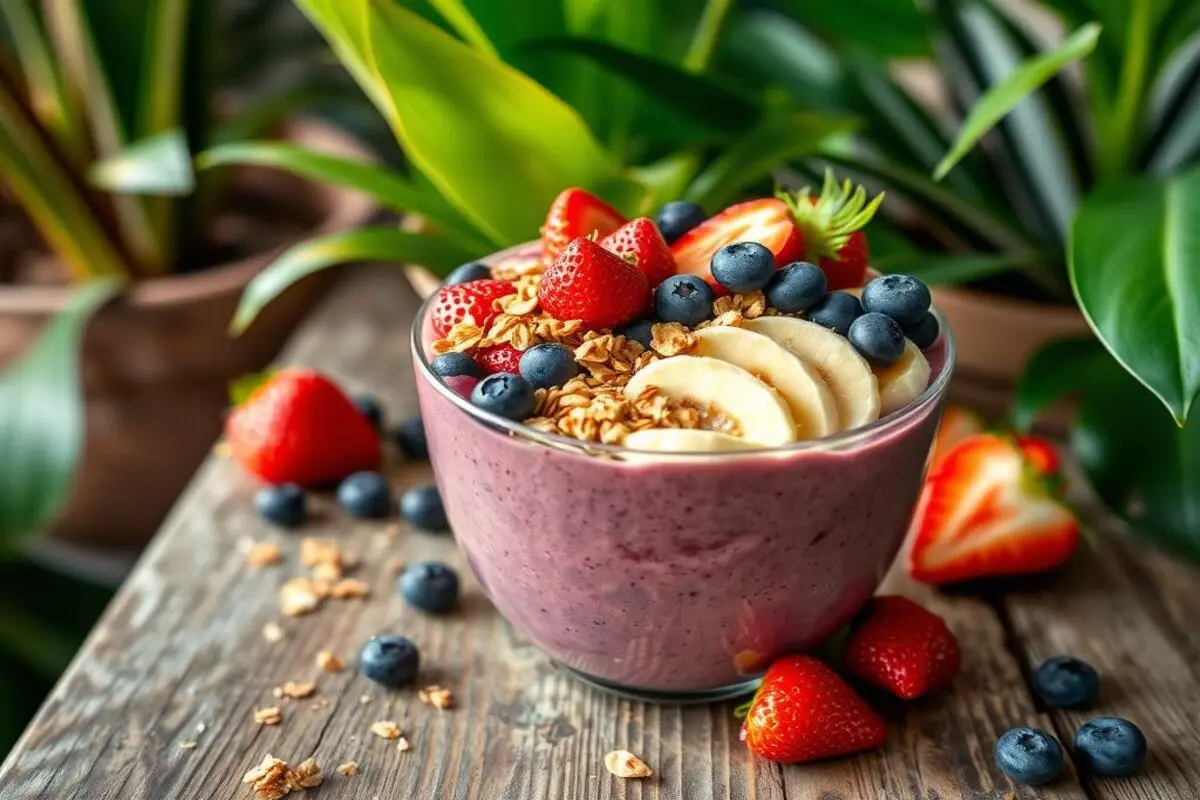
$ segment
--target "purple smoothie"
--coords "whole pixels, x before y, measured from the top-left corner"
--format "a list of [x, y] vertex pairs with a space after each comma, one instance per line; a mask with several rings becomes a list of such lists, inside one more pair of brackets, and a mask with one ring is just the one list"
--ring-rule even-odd
[[538, 434], [514, 435], [438, 384], [419, 352], [414, 359], [419, 399], [434, 469], [454, 532], [479, 582], [502, 614], [552, 658], [595, 679], [636, 690], [679, 693], [713, 693], [746, 683], [778, 655], [812, 647], [847, 621], [874, 592], [904, 539], [940, 413], [950, 365], [944, 338], [927, 353], [935, 372], [929, 390], [915, 403], [862, 430], [767, 453], [677, 456], [653, 463], [622, 461], [611, 448], [598, 455], [582, 452], [577, 441]]

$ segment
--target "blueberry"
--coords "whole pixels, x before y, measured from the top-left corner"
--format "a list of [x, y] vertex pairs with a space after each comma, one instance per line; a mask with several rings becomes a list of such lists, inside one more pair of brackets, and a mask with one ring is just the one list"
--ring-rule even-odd
[[459, 578], [453, 569], [441, 562], [420, 562], [407, 567], [397, 580], [398, 591], [407, 602], [417, 608], [432, 614], [446, 613], [457, 606], [459, 597]]
[[359, 411], [368, 421], [374, 429], [379, 430], [383, 423], [383, 411], [382, 407], [376, 398], [370, 395], [364, 394], [353, 395], [352, 402]]
[[905, 338], [901, 327], [891, 317], [875, 312], [869, 312], [855, 319], [850, 325], [847, 338], [863, 357], [873, 364], [888, 365], [896, 362], [904, 352]]
[[815, 323], [835, 331], [840, 335], [847, 336], [852, 322], [864, 313], [858, 298], [845, 292], [835, 291], [827, 295], [806, 311], [805, 318]]
[[454, 285], [479, 280], [492, 278], [490, 268], [483, 264], [478, 262], [471, 262], [458, 267], [449, 274], [443, 282], [443, 285]]
[[671, 244], [680, 237], [706, 220], [708, 214], [698, 205], [693, 203], [681, 201], [675, 201], [666, 204], [659, 210], [655, 218], [656, 225], [667, 243]]
[[409, 682], [415, 678], [418, 671], [420, 658], [416, 645], [407, 638], [398, 636], [371, 637], [362, 648], [359, 655], [359, 668], [364, 677], [388, 687], [398, 687]]
[[1032, 680], [1033, 688], [1045, 703], [1052, 708], [1074, 708], [1090, 705], [1095, 699], [1099, 690], [1099, 676], [1095, 669], [1088, 663], [1072, 656], [1059, 655], [1042, 662], [1033, 673]]
[[428, 458], [428, 449], [425, 431], [422, 420], [418, 414], [404, 420], [392, 430], [392, 435], [397, 447], [406, 458], [417, 460]]
[[430, 363], [431, 370], [439, 377], [444, 378], [462, 376], [483, 377], [484, 372], [481, 366], [471, 357], [463, 353], [449, 352], [436, 356]]
[[653, 320], [641, 320], [631, 324], [619, 332], [624, 336], [641, 344], [644, 348], [649, 349], [652, 337], [652, 332]]
[[751, 241], [734, 243], [721, 248], [714, 253], [710, 262], [710, 271], [714, 279], [720, 284], [735, 293], [745, 293], [760, 289], [767, 285], [776, 272], [774, 253], [760, 243]]
[[1047, 732], [1026, 726], [1018, 726], [1008, 730], [998, 740], [995, 747], [995, 757], [998, 767], [1013, 781], [1021, 784], [1040, 785], [1052, 781], [1060, 774], [1063, 764], [1063, 751], [1057, 740]]
[[307, 497], [303, 489], [295, 484], [288, 483], [279, 485], [264, 487], [257, 492], [255, 498], [255, 509], [264, 520], [283, 527], [298, 527], [305, 522], [307, 515]]
[[669, 277], [656, 288], [654, 298], [656, 315], [660, 320], [668, 322], [678, 322], [688, 327], [694, 327], [712, 316], [712, 307], [715, 296], [710, 286], [702, 279], [693, 275], [680, 274]]
[[797, 313], [805, 311], [823, 298], [827, 290], [827, 279], [823, 270], [814, 264], [803, 262], [795, 262], [775, 272], [765, 289], [767, 304], [786, 313]]
[[379, 518], [387, 516], [391, 509], [391, 493], [385, 477], [376, 472], [363, 471], [352, 474], [341, 482], [337, 488], [336, 494], [338, 503], [351, 515], [362, 518]]
[[427, 531], [443, 531], [449, 528], [446, 512], [436, 484], [426, 484], [413, 487], [405, 492], [401, 498], [399, 507], [402, 518], [415, 527]]
[[563, 385], [579, 373], [579, 366], [575, 359], [573, 351], [558, 343], [543, 343], [531, 347], [522, 354], [519, 363], [520, 374], [535, 388], [549, 388]]
[[1113, 717], [1098, 717], [1083, 724], [1075, 735], [1075, 747], [1079, 761], [1092, 772], [1099, 775], [1114, 777], [1127, 775], [1135, 771], [1143, 762], [1147, 753], [1147, 742], [1141, 730], [1127, 719]]
[[931, 297], [928, 287], [916, 278], [901, 274], [890, 274], [877, 278], [866, 285], [861, 294], [863, 308], [869, 312], [878, 312], [888, 315], [902, 325], [913, 325], [930, 309]]
[[931, 346], [937, 339], [940, 332], [939, 325], [933, 314], [927, 312], [914, 324], [907, 326], [902, 326], [906, 337], [912, 341], [916, 347], [923, 350]]
[[535, 406], [534, 388], [521, 376], [510, 373], [498, 373], [489, 376], [476, 385], [471, 395], [471, 403], [477, 407], [514, 421], [519, 421], [531, 416]]

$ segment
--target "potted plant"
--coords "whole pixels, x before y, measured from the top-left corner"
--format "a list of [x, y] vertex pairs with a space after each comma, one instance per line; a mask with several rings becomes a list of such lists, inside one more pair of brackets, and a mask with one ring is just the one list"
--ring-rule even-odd
[[[303, 236], [351, 227], [366, 220], [374, 206], [368, 199], [332, 188], [308, 188], [293, 178], [262, 170], [227, 170], [194, 176], [192, 154], [213, 143], [263, 131], [288, 110], [288, 103], [255, 104], [242, 113], [221, 113], [213, 64], [226, 31], [217, 18], [220, 4], [151, 2], [132, 7], [59, 0], [38, 7], [29, 0], [0, 5], [7, 40], [0, 54], [0, 363], [0, 541], [10, 548], [17, 537], [56, 517], [55, 534], [74, 541], [119, 546], [138, 546], [153, 531], [216, 436], [229, 379], [267, 363], [320, 287], [303, 285], [237, 342], [224, 335], [240, 291], [280, 247]], [[283, 137], [329, 151], [365, 156], [354, 140], [322, 124], [293, 122], [278, 129]]]
[[[822, 152], [824, 159], [888, 185], [891, 231], [873, 238], [877, 266], [967, 288], [939, 290], [937, 298], [960, 337], [962, 366], [1004, 382], [1016, 378], [1015, 422], [1025, 426], [1049, 403], [1075, 391], [1080, 397], [1071, 437], [1075, 453], [1102, 499], [1141, 532], [1170, 547], [1200, 558], [1200, 501], [1195, 464], [1200, 463], [1200, 424], [1191, 410], [1200, 386], [1200, 248], [1195, 233], [1200, 204], [1200, 8], [1187, 0], [1132, 0], [1122, 3], [1077, 0], [1014, 4], [988, 0], [934, 0], [920, 8], [909, 0], [879, 0], [874, 5], [907, 22], [896, 29], [911, 32], [913, 17], [933, 33], [927, 45], [946, 80], [947, 103], [938, 104], [896, 79], [879, 53], [880, 45], [856, 36], [844, 9], [821, 8], [820, 27], [841, 34], [831, 48], [802, 26], [800, 3], [783, 3], [795, 16], [761, 9], [738, 16], [726, 40], [727, 63], [743, 71], [743, 80], [770, 80], [807, 105], [859, 112], [866, 122], [859, 138]], [[920, 52], [912, 38], [882, 45]], [[1056, 29], [1070, 32], [1044, 42]]]

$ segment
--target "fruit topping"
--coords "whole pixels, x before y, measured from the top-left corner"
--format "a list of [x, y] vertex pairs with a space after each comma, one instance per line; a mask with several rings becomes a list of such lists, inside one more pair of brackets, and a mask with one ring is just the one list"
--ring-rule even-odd
[[445, 508], [436, 484], [423, 484], [411, 488], [402, 495], [399, 506], [401, 517], [412, 526], [422, 530], [434, 532], [447, 530], [449, 526]]
[[471, 262], [462, 265], [453, 270], [443, 281], [444, 286], [454, 285], [476, 281], [490, 279], [492, 275], [490, 268], [484, 264], [477, 262]]
[[428, 448], [423, 421], [419, 415], [415, 415], [404, 420], [392, 429], [392, 437], [398, 449], [406, 458], [415, 460], [428, 458]]
[[652, 220], [646, 217], [639, 217], [624, 224], [617, 230], [600, 241], [601, 246], [632, 264], [645, 275], [650, 286], [655, 286], [676, 272], [674, 258], [667, 244]]
[[1071, 511], [1061, 501], [1058, 475], [1041, 472], [1025, 450], [1038, 454], [1041, 441], [1029, 436], [1031, 443], [1023, 445], [1012, 437], [984, 433], [964, 438], [932, 465], [914, 515], [913, 526], [915, 533], [908, 557], [908, 570], [913, 579], [932, 584], [943, 584], [984, 577], [1042, 572], [1058, 566], [1070, 558], [1079, 540], [1079, 526]]
[[576, 238], [569, 243], [542, 276], [537, 295], [542, 309], [558, 320], [579, 320], [587, 329], [618, 328], [639, 317], [647, 309], [650, 287], [645, 275], [633, 265], [588, 238]]
[[485, 376], [500, 373], [518, 373], [520, 360], [522, 356], [521, 352], [508, 343], [500, 343], [480, 349], [476, 354], [475, 359]]
[[936, 342], [940, 332], [940, 328], [936, 318], [932, 313], [925, 313], [917, 322], [907, 326], [902, 326], [906, 337], [912, 341], [917, 347], [923, 350], [931, 346]]
[[470, 399], [475, 388], [480, 382], [480, 378], [475, 376], [464, 375], [460, 376], [453, 376], [443, 379], [443, 383], [452, 391], [456, 394], [465, 399]]
[[875, 312], [889, 316], [902, 326], [914, 325], [926, 315], [930, 308], [931, 296], [928, 287], [920, 281], [910, 276], [901, 274], [888, 274], [872, 280], [862, 289], [861, 300], [864, 311]]
[[634, 322], [619, 331], [620, 335], [637, 342], [645, 349], [650, 349], [652, 340], [652, 329], [655, 321], [646, 319]]
[[874, 367], [880, 399], [880, 416], [885, 415], [904, 407], [918, 398], [925, 390], [928, 385], [931, 372], [931, 367], [919, 348], [912, 341], [905, 341], [901, 356], [893, 364]]
[[899, 324], [889, 316], [875, 312], [868, 312], [856, 318], [850, 325], [847, 337], [851, 343], [873, 366], [885, 366], [893, 364], [899, 360], [905, 351], [906, 340]]
[[1080, 659], [1067, 655], [1061, 655], [1050, 658], [1041, 663], [1033, 673], [1031, 681], [1035, 691], [1047, 706], [1054, 708], [1077, 708], [1089, 706], [1095, 701], [1099, 691], [1099, 675], [1091, 665]]
[[489, 376], [476, 385], [471, 395], [471, 403], [481, 409], [515, 421], [524, 420], [532, 415], [535, 407], [534, 388], [520, 375], [509, 373], [500, 373]]
[[359, 668], [364, 677], [390, 688], [399, 687], [411, 681], [416, 677], [419, 667], [419, 652], [415, 644], [407, 638], [398, 636], [371, 637], [362, 648], [359, 655]]
[[713, 254], [710, 264], [710, 274], [718, 284], [733, 293], [746, 293], [764, 288], [776, 272], [774, 254], [758, 242], [743, 241], [724, 246]]
[[836, 673], [820, 660], [804, 655], [794, 655], [779, 659], [767, 670], [761, 686], [750, 705], [741, 734], [749, 749], [759, 757], [778, 762], [797, 763], [849, 754], [878, 747], [883, 743], [886, 732], [884, 722]]
[[844, 644], [842, 662], [848, 675], [883, 689], [903, 699], [915, 699], [946, 687], [960, 669], [961, 655], [958, 640], [941, 618], [909, 599], [901, 596], [880, 596], [873, 599], [863, 611]]
[[357, 394], [352, 397], [352, 401], [355, 406], [377, 432], [382, 429], [384, 420], [384, 413], [381, 405], [375, 397], [365, 394]]
[[677, 275], [669, 278], [660, 284], [654, 292], [654, 309], [658, 318], [665, 322], [676, 322], [689, 327], [695, 327], [712, 316], [712, 308], [715, 297], [713, 291], [705, 281], [692, 275]]
[[439, 377], [444, 378], [459, 376], [466, 376], [483, 377], [485, 373], [482, 366], [474, 359], [464, 353], [448, 352], [437, 356], [430, 362], [431, 371]]
[[706, 212], [698, 204], [682, 201], [667, 202], [655, 215], [655, 222], [664, 239], [668, 244], [672, 244], [683, 235], [702, 223], [708, 218]]
[[571, 241], [580, 237], [590, 237], [603, 238], [614, 232], [625, 223], [624, 217], [601, 199], [581, 188], [568, 188], [560, 193], [553, 202], [541, 230], [541, 239], [544, 256], [547, 262], [554, 262]]
[[1039, 785], [1049, 783], [1059, 776], [1063, 765], [1063, 751], [1057, 740], [1046, 731], [1026, 726], [1019, 726], [1007, 730], [998, 740], [995, 747], [995, 760], [1002, 772], [1018, 784]]
[[1074, 740], [1076, 752], [1081, 765], [1094, 774], [1111, 777], [1126, 776], [1137, 770], [1145, 759], [1147, 752], [1146, 738], [1138, 727], [1126, 719], [1115, 717], [1098, 717], [1084, 723], [1078, 730]]
[[868, 202], [865, 189], [847, 180], [839, 186], [831, 170], [827, 170], [819, 196], [814, 198], [809, 187], [794, 195], [782, 192], [779, 197], [789, 209], [801, 237], [803, 258], [818, 263], [826, 274], [830, 291], [862, 286], [866, 275], [869, 258], [868, 242], [862, 228], [870, 221], [883, 199], [883, 193]]
[[575, 359], [573, 351], [558, 343], [543, 343], [534, 346], [521, 355], [519, 363], [519, 372], [535, 389], [559, 386], [579, 374], [580, 368]]
[[261, 488], [255, 495], [255, 507], [260, 516], [266, 521], [285, 528], [300, 527], [307, 520], [307, 496], [303, 489], [295, 484], [286, 483], [280, 485]]
[[413, 564], [407, 567], [397, 579], [397, 589], [401, 596], [411, 605], [427, 613], [438, 614], [449, 612], [459, 604], [459, 579], [457, 573], [444, 563], [431, 561]]
[[787, 264], [804, 256], [802, 236], [787, 205], [776, 198], [765, 198], [741, 203], [731, 206], [687, 232], [670, 246], [679, 272], [697, 276], [707, 281], [716, 289], [719, 285], [709, 269], [713, 255], [724, 246], [738, 242], [752, 241], [761, 244], [773, 253], [777, 264]]
[[823, 299], [827, 291], [827, 278], [819, 266], [805, 262], [796, 262], [783, 267], [774, 274], [764, 290], [767, 303], [782, 312], [792, 314], [803, 313]]
[[384, 476], [377, 472], [363, 471], [350, 475], [337, 486], [337, 502], [351, 515], [367, 519], [382, 518], [392, 512], [392, 497], [390, 488]]
[[851, 324], [864, 313], [858, 297], [846, 292], [834, 291], [826, 295], [805, 313], [805, 319], [831, 330], [844, 337], [848, 335]]
[[692, 452], [701, 452], [742, 451], [758, 448], [757, 444], [738, 437], [712, 430], [676, 428], [649, 428], [630, 433], [625, 439], [624, 446], [634, 450], [683, 453]]
[[509, 281], [487, 279], [443, 287], [436, 293], [431, 311], [433, 327], [438, 336], [446, 336], [455, 325], [461, 322], [469, 315], [477, 327], [486, 328], [498, 313], [492, 305], [495, 300], [514, 293], [513, 285]]

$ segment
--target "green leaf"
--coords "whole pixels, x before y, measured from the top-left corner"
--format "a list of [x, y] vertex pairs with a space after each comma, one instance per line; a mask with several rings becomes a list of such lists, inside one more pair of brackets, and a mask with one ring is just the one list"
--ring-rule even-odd
[[1157, 175], [1168, 175], [1180, 170], [1200, 155], [1200, 34], [1194, 44], [1161, 72], [1157, 80], [1156, 97], [1151, 106], [1150, 136], [1145, 145], [1139, 165]]
[[688, 50], [683, 59], [683, 67], [690, 72], [699, 73], [706, 69], [713, 55], [727, 16], [734, 0], [706, 0], [701, 18]]
[[1146, 178], [1104, 186], [1084, 201], [1073, 226], [1069, 250], [1070, 276], [1081, 308], [1096, 333], [1115, 358], [1165, 404], [1179, 425], [1183, 425], [1200, 386], [1200, 228], [1200, 167], [1166, 180]]
[[784, 15], [766, 9], [756, 9], [736, 14], [729, 24], [722, 45], [722, 65], [725, 71], [739, 76], [748, 87], [777, 86], [785, 88], [802, 108], [839, 109], [844, 107], [842, 91], [843, 69], [836, 53], [812, 33]]
[[117, 154], [93, 164], [88, 173], [89, 181], [97, 187], [120, 194], [167, 196], [185, 196], [195, 188], [195, 176], [192, 169], [192, 158], [182, 129], [174, 129], [134, 143]]
[[934, 179], [940, 179], [1001, 119], [1023, 99], [1066, 65], [1082, 58], [1093, 50], [1100, 33], [1100, 26], [1089, 23], [1078, 29], [1053, 50], [1024, 62], [1005, 78], [991, 87], [970, 112], [953, 146], [934, 170]]
[[252, 280], [244, 292], [231, 325], [234, 334], [244, 331], [266, 305], [290, 286], [305, 276], [330, 267], [357, 261], [379, 261], [400, 264], [407, 263], [421, 265], [443, 275], [456, 266], [484, 255], [433, 235], [404, 232], [392, 227], [374, 227], [316, 238], [298, 244], [290, 248]]
[[930, 47], [924, 16], [915, 0], [855, 0], [851, 2], [815, 2], [811, 0], [787, 0], [781, 4], [792, 17], [804, 24], [820, 31], [828, 37], [843, 44], [854, 44], [863, 46], [881, 57], [921, 57], [929, 55]]
[[1011, 414], [1012, 424], [1017, 430], [1026, 431], [1030, 429], [1041, 412], [1068, 395], [1082, 390], [1094, 381], [1098, 371], [1109, 367], [1112, 358], [1094, 338], [1055, 341], [1042, 347], [1027, 362], [1015, 389]]
[[[894, 257], [872, 259], [872, 266], [882, 272], [895, 272], [909, 274], [931, 285], [960, 284], [1039, 264], [1043, 257], [1036, 253], [1013, 253], [974, 255], [923, 252], [919, 251]], [[874, 232], [868, 229], [868, 240], [873, 242]]]
[[100, 279], [83, 285], [73, 296], [68, 306], [56, 317], [24, 354], [0, 373], [0, 453], [0, 550], [17, 548], [21, 538], [50, 520], [67, 498], [73, 483], [85, 432], [78, 358], [85, 325], [93, 311], [116, 293], [121, 284], [115, 279]]
[[442, 195], [496, 245], [516, 244], [533, 236], [553, 198], [565, 187], [580, 186], [596, 192], [627, 213], [639, 209], [646, 190], [617, 168], [575, 111], [525, 75], [468, 47], [408, 10], [385, 0], [297, 0], [298, 4], [328, 38], [340, 58], [384, 114], [408, 158], [438, 188]]
[[648, 208], [657, 208], [684, 195], [688, 186], [696, 175], [701, 160], [697, 153], [688, 151], [678, 151], [654, 162], [634, 169], [643, 184], [650, 190]]
[[494, 57], [499, 57], [496, 49], [485, 31], [479, 24], [462, 0], [427, 0], [430, 4], [462, 38], [466, 42], [479, 51]]

